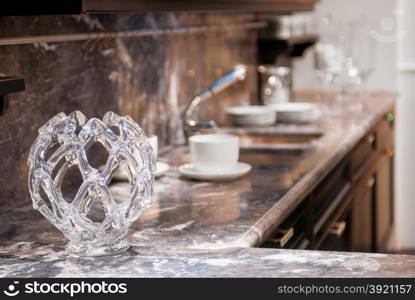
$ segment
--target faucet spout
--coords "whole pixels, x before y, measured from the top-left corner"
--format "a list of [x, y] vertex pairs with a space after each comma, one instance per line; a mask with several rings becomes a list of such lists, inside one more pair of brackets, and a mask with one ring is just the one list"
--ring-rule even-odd
[[212, 128], [216, 127], [216, 123], [213, 120], [209, 121], [198, 121], [194, 114], [195, 109], [205, 100], [211, 98], [237, 82], [245, 80], [246, 75], [246, 66], [242, 65], [237, 65], [233, 71], [227, 74], [220, 79], [215, 82], [207, 88], [193, 98], [191, 100], [187, 106], [184, 112], [184, 125], [185, 133], [188, 137], [203, 128]]

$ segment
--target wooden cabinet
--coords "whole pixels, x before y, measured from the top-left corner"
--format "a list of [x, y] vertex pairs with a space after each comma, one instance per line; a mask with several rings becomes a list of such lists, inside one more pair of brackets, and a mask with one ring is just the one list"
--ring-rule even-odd
[[[394, 134], [393, 125], [394, 113], [390, 112], [381, 119], [371, 132], [366, 135], [362, 142], [372, 142], [374, 150], [361, 152], [361, 146], [359, 146], [351, 153], [351, 157], [357, 157], [366, 156], [364, 166], [359, 170], [351, 165], [351, 173], [355, 181], [354, 185], [352, 210], [351, 217], [351, 227], [350, 243], [352, 251], [369, 251], [382, 252], [387, 251], [386, 247], [393, 225], [393, 185], [394, 187], [393, 174]], [[360, 152], [355, 151], [360, 147]]]
[[384, 155], [379, 161], [376, 177], [376, 198], [374, 202], [374, 210], [376, 218], [375, 225], [375, 249], [381, 252], [385, 250], [393, 223], [393, 173], [392, 175], [393, 167], [393, 158]]
[[356, 193], [352, 198], [352, 205], [350, 225], [350, 251], [369, 252], [373, 251], [373, 221], [374, 223], [373, 214], [373, 204], [375, 195], [376, 175], [370, 172], [369, 175], [364, 177], [359, 183], [356, 189]]
[[[289, 220], [293, 220], [295, 215], [304, 220], [294, 231], [296, 237], [305, 237], [307, 243], [284, 243], [283, 248], [297, 248], [301, 244], [302, 248], [323, 250], [340, 251], [381, 252], [387, 251], [386, 245], [392, 230], [394, 201], [393, 196], [394, 180], [393, 176], [394, 130], [393, 126], [394, 112], [392, 111], [383, 117], [379, 121], [356, 145], [350, 153], [330, 172], [293, 213], [277, 230], [275, 235], [283, 233], [285, 240], [289, 234], [291, 239], [293, 235], [286, 230], [294, 226], [289, 225]], [[265, 242], [264, 246], [281, 248], [281, 244]]]
[[374, 203], [374, 208], [375, 220], [374, 224], [375, 228], [374, 245], [376, 250], [382, 252], [386, 250], [385, 248], [387, 244], [393, 226], [394, 196], [394, 118], [394, 114], [390, 112], [382, 122], [379, 127], [379, 141], [378, 145], [379, 151], [379, 158], [377, 164], [376, 183], [376, 197]]

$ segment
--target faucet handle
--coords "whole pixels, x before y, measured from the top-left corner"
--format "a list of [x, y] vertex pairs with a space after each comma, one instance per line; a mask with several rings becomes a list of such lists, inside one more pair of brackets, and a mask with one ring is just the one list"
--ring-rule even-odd
[[216, 122], [212, 120], [208, 121], [202, 121], [188, 120], [185, 124], [185, 132], [187, 137], [198, 134], [199, 133], [203, 130], [206, 129], [212, 129], [217, 128], [217, 126]]
[[189, 124], [190, 126], [195, 127], [201, 129], [210, 129], [216, 127], [217, 127], [216, 122], [212, 120], [208, 121], [191, 121], [188, 123], [194, 123], [194, 125]]

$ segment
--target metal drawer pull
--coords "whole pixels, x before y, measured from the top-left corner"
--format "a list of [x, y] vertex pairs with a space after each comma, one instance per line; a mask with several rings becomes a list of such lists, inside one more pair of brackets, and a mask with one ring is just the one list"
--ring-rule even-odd
[[366, 137], [366, 142], [369, 144], [373, 144], [373, 143], [375, 140], [375, 135], [373, 134], [371, 134]]
[[375, 182], [375, 178], [373, 176], [369, 178], [366, 183], [366, 187], [370, 189], [371, 188], [372, 188]]
[[284, 247], [294, 234], [294, 228], [292, 227], [284, 231], [283, 229], [278, 230], [278, 234], [279, 233], [283, 235], [279, 238], [269, 240], [274, 243], [279, 245], [279, 247]]
[[330, 234], [337, 235], [335, 236], [340, 237], [344, 232], [346, 228], [346, 221], [341, 221], [343, 222], [339, 222], [335, 223], [330, 231]]

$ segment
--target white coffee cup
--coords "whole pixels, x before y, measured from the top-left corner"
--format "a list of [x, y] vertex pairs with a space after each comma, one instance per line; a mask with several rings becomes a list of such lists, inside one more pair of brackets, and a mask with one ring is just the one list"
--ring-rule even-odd
[[232, 170], [237, 164], [239, 157], [239, 137], [225, 134], [203, 134], [201, 135], [196, 135], [189, 138], [190, 150], [192, 162], [197, 171], [209, 173], [223, 173]]
[[[158, 137], [155, 135], [150, 135], [147, 139], [150, 145], [153, 149], [153, 151], [155, 155], [156, 161], [158, 157]], [[137, 149], [133, 153], [137, 160], [140, 161], [141, 161], [141, 157]]]

